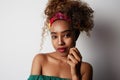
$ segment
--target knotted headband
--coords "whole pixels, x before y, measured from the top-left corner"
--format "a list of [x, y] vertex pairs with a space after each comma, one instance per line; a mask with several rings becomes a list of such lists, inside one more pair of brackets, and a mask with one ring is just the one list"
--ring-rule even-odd
[[49, 23], [49, 27], [51, 27], [52, 23], [56, 21], [57, 20], [64, 20], [68, 22], [72, 21], [71, 20], [69, 17], [64, 14], [60, 12], [57, 13], [51, 18]]

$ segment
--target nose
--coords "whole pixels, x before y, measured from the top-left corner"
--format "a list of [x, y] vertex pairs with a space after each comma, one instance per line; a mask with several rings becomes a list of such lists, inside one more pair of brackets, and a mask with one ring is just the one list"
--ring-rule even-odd
[[63, 39], [64, 38], [60, 37], [58, 39], [58, 45], [64, 45], [65, 44]]

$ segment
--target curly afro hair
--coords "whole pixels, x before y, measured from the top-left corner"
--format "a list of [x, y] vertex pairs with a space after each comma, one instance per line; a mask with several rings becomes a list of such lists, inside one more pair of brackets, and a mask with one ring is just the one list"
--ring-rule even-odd
[[44, 12], [47, 17], [46, 20], [46, 24], [48, 24], [50, 19], [58, 12], [60, 12], [68, 16], [71, 20], [71, 28], [72, 26], [74, 30], [75, 28], [75, 33], [77, 33], [76, 36], [79, 36], [80, 32], [83, 31], [85, 31], [89, 36], [89, 31], [92, 30], [92, 29], [94, 25], [93, 16], [93, 12], [95, 11], [91, 10], [93, 9], [89, 7], [87, 3], [83, 2], [80, 0], [49, 0], [49, 1], [46, 8]]

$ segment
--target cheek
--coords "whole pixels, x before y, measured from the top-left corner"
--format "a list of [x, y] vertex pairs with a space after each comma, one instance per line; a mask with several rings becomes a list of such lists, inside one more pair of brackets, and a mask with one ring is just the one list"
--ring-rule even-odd
[[53, 47], [57, 46], [57, 41], [55, 40], [51, 40], [52, 42]]
[[74, 44], [73, 39], [71, 38], [69, 39], [68, 39], [64, 42], [66, 42], [66, 45], [71, 46], [75, 45]]

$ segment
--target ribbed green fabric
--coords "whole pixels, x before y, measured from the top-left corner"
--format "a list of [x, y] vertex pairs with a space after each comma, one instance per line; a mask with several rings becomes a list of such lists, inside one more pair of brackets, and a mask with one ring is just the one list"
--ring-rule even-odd
[[29, 80], [71, 80], [66, 78], [61, 78], [53, 76], [40, 75], [30, 75], [28, 79]]

